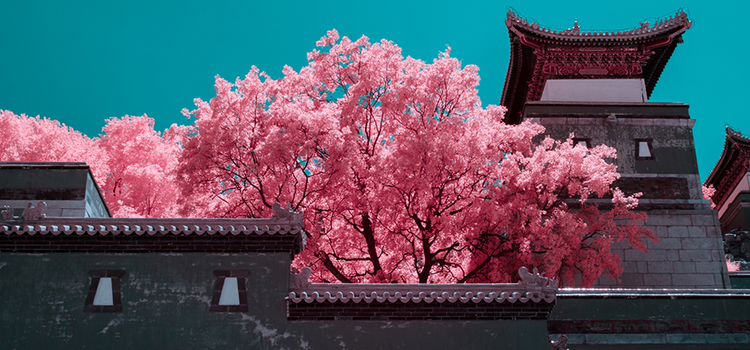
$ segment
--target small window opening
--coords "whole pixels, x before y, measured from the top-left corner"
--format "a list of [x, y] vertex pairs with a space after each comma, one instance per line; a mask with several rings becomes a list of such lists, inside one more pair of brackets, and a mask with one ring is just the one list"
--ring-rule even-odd
[[90, 270], [89, 274], [91, 281], [84, 307], [84, 312], [94, 313], [115, 312], [122, 312], [120, 280], [124, 274], [124, 270]]
[[211, 312], [248, 312], [246, 282], [246, 278], [249, 274], [249, 270], [217, 270], [213, 272], [217, 278], [214, 288], [212, 301], [209, 310]]
[[113, 304], [112, 277], [103, 277], [99, 279], [99, 283], [97, 287], [96, 293], [93, 301], [93, 305], [98, 306], [112, 306]]
[[591, 148], [591, 139], [589, 138], [573, 138], [573, 142], [574, 146], [582, 146], [586, 148]]
[[652, 159], [653, 157], [651, 139], [636, 139], [636, 159]]
[[240, 305], [239, 298], [239, 292], [238, 288], [237, 277], [225, 277], [218, 305]]

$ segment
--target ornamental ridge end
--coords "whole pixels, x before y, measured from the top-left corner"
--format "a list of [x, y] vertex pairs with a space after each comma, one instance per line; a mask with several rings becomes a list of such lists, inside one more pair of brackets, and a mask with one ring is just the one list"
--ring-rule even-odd
[[293, 208], [291, 203], [288, 203], [287, 208], [283, 208], [281, 204], [277, 202], [272, 205], [272, 207], [274, 214], [271, 219], [276, 219], [285, 220], [302, 223], [303, 219], [303, 212], [295, 212]]

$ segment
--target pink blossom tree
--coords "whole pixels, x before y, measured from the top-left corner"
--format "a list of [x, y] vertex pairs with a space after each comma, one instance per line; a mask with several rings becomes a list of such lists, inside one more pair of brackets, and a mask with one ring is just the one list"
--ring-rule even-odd
[[6, 141], [0, 152], [0, 161], [85, 162], [89, 164], [113, 215], [121, 217], [169, 217], [177, 215], [180, 203], [180, 192], [175, 181], [174, 175], [181, 148], [178, 142], [183, 130], [175, 125], [162, 135], [154, 130], [154, 121], [146, 116], [136, 117], [110, 118], [103, 130], [103, 134], [96, 138], [90, 138], [54, 120], [15, 114], [9, 111], [0, 111], [0, 138]]
[[[609, 250], [611, 243], [624, 240], [637, 249], [646, 250], [643, 239], [656, 239], [642, 224], [646, 214], [634, 212], [638, 196], [626, 197], [611, 185], [619, 176], [607, 159], [616, 157], [613, 149], [603, 145], [590, 149], [547, 138], [538, 145], [530, 140], [544, 131], [542, 126], [525, 122], [515, 126], [502, 123], [505, 108], [491, 105], [483, 108], [477, 94], [478, 68], [471, 65], [464, 67], [447, 50], [430, 64], [402, 55], [400, 48], [387, 40], [372, 44], [365, 36], [355, 41], [340, 39], [334, 29], [317, 43], [319, 48], [308, 54], [309, 64], [298, 72], [285, 66], [283, 78], [274, 81], [254, 67], [247, 76], [232, 83], [216, 77], [216, 95], [209, 103], [196, 99], [197, 110], [183, 112], [196, 118], [195, 124], [183, 136], [178, 176], [186, 202], [183, 214], [229, 217], [269, 217], [273, 202], [290, 203], [293, 209], [305, 211], [308, 248], [294, 260], [296, 266], [312, 266], [314, 278], [320, 281], [365, 282], [511, 282], [519, 266], [532, 266], [571, 285], [579, 274], [583, 285], [591, 285], [603, 272], [617, 278], [621, 272], [619, 257]], [[600, 211], [590, 198], [612, 198], [606, 211]]]
[[57, 121], [45, 118], [27, 116], [23, 114], [17, 115], [10, 111], [0, 109], [0, 139], [4, 140], [3, 145], [0, 149], [0, 161], [53, 162], [87, 162], [91, 167], [94, 175], [98, 181], [106, 177], [109, 170], [108, 165], [109, 159], [106, 153], [96, 146], [96, 140], [88, 137]]
[[109, 118], [103, 129], [103, 134], [96, 140], [96, 144], [109, 156], [109, 172], [102, 188], [105, 193], [105, 198], [114, 214], [123, 217], [171, 217], [178, 216], [180, 201], [180, 191], [175, 180], [175, 171], [181, 150], [179, 142], [184, 127], [173, 126], [162, 134], [154, 130], [154, 120], [145, 116], [125, 116], [121, 118]]

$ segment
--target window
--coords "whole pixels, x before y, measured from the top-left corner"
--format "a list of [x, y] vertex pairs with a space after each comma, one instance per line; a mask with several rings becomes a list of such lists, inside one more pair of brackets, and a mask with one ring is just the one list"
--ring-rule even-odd
[[590, 143], [591, 139], [589, 138], [573, 138], [573, 145], [576, 146], [580, 145], [585, 147], [587, 148], [591, 148], [591, 144]]
[[120, 283], [120, 279], [124, 274], [124, 270], [90, 270], [89, 275], [91, 278], [91, 284], [89, 289], [84, 307], [84, 312], [94, 313], [115, 312], [122, 312]]
[[652, 139], [635, 139], [635, 145], [636, 149], [635, 151], [636, 159], [639, 160], [653, 159]]
[[212, 312], [244, 312], [248, 311], [246, 284], [245, 279], [249, 273], [249, 270], [217, 270], [213, 272], [217, 278], [214, 289], [211, 305], [209, 311]]

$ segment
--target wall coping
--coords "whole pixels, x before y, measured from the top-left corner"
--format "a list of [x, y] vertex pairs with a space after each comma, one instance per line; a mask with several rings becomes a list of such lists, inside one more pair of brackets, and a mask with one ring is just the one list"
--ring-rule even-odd
[[0, 232], [7, 236], [14, 235], [50, 235], [57, 236], [61, 234], [65, 236], [78, 235], [101, 236], [134, 235], [139, 236], [146, 235], [150, 236], [171, 234], [179, 236], [186, 235], [247, 235], [296, 235], [303, 234], [303, 213], [295, 212], [290, 208], [284, 208], [277, 202], [273, 206], [274, 215], [270, 218], [251, 218], [235, 219], [213, 218], [49, 218], [45, 218], [44, 212], [45, 204], [34, 220], [30, 220], [26, 217], [0, 217]]
[[311, 272], [310, 268], [304, 268], [301, 273], [293, 272], [290, 276], [290, 291], [286, 299], [294, 303], [330, 302], [359, 303], [363, 301], [368, 304], [374, 301], [381, 303], [411, 302], [416, 303], [448, 302], [453, 303], [459, 302], [464, 303], [496, 302], [501, 303], [507, 301], [511, 303], [518, 301], [525, 303], [531, 301], [535, 303], [544, 302], [551, 303], [555, 301], [558, 288], [558, 281], [553, 278], [542, 277], [535, 268], [531, 274], [526, 267], [520, 267], [519, 272], [521, 281], [517, 283], [464, 284], [416, 283], [411, 284], [391, 283], [310, 283], [308, 279]]
[[617, 288], [563, 288], [558, 290], [557, 294], [559, 298], [580, 298], [603, 299], [710, 299], [739, 298], [746, 299], [750, 299], [750, 289], [680, 289], [676, 288], [662, 289]]
[[0, 222], [0, 233], [7, 235], [51, 235], [56, 236], [61, 234], [66, 236], [75, 235], [103, 236], [110, 235], [114, 236], [121, 235], [150, 235], [163, 234], [184, 235], [257, 235], [294, 235], [302, 232], [302, 223], [285, 220], [263, 219], [126, 219], [121, 218], [107, 219], [56, 219], [43, 219], [33, 222]]

